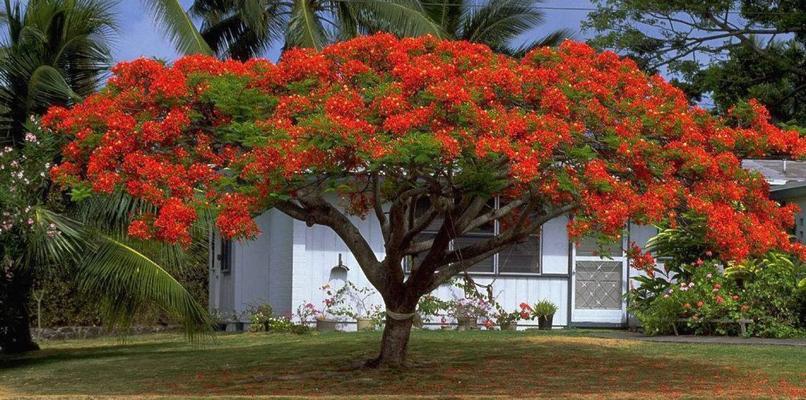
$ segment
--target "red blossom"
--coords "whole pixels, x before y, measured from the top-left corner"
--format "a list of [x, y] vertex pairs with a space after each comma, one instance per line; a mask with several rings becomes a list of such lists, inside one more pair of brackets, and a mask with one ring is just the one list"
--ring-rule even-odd
[[[320, 177], [352, 178], [344, 195], [357, 215], [367, 212], [372, 195], [366, 176], [396, 171], [446, 171], [448, 166], [481, 165], [502, 176], [501, 194], [514, 198], [527, 192], [541, 203], [539, 210], [571, 204], [574, 208], [567, 232], [575, 238], [594, 232], [617, 239], [628, 221], [649, 224], [667, 222], [673, 227], [681, 211], [692, 211], [706, 220], [707, 249], [720, 258], [732, 261], [776, 248], [806, 257], [806, 246], [791, 242], [786, 230], [794, 224], [795, 206], [782, 207], [768, 199], [768, 186], [760, 175], [741, 169], [740, 160], [751, 155], [806, 157], [806, 142], [795, 130], [782, 130], [770, 122], [768, 112], [755, 100], [736, 106], [725, 119], [689, 105], [684, 93], [658, 76], [644, 75], [633, 61], [608, 52], [599, 54], [586, 44], [568, 41], [558, 48], [539, 48], [518, 60], [494, 53], [484, 45], [425, 37], [398, 39], [385, 33], [333, 44], [322, 51], [299, 49], [287, 50], [277, 64], [259, 59], [242, 62], [196, 55], [183, 57], [170, 66], [147, 58], [117, 64], [106, 88], [69, 108], [52, 107], [43, 118], [43, 125], [70, 139], [63, 149], [63, 163], [50, 170], [55, 182], [67, 186], [81, 184], [103, 194], [119, 188], [160, 208], [154, 219], [133, 223], [132, 234], [185, 244], [200, 207], [216, 213], [216, 225], [226, 237], [249, 237], [258, 233], [252, 216], [294, 195]], [[222, 76], [244, 84], [250, 96], [260, 96], [257, 109], [241, 115], [209, 98]], [[652, 273], [654, 262], [649, 254], [634, 253], [633, 266]]]

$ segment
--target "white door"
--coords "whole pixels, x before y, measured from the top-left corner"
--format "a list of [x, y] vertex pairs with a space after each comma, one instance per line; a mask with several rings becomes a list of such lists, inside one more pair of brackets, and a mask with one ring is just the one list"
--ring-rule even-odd
[[626, 303], [623, 297], [627, 283], [627, 261], [620, 245], [615, 245], [609, 249], [605, 249], [605, 255], [602, 254], [594, 241], [585, 239], [579, 245], [572, 246], [573, 267], [572, 274], [572, 323], [583, 323], [620, 324], [626, 321]]

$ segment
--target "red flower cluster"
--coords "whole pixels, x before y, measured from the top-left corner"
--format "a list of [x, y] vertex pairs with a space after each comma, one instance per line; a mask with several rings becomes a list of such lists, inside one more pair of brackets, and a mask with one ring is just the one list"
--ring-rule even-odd
[[[292, 199], [312, 182], [329, 178], [359, 214], [371, 205], [372, 188], [365, 184], [368, 175], [403, 171], [401, 177], [452, 170], [459, 175], [467, 164], [504, 172], [510, 178], [500, 191], [511, 197], [526, 193], [543, 202], [543, 209], [569, 204], [576, 208], [568, 231], [577, 237], [593, 231], [616, 237], [628, 220], [651, 224], [672, 219], [690, 209], [707, 218], [709, 246], [723, 258], [734, 259], [776, 248], [796, 251], [784, 231], [793, 223], [793, 208], [779, 206], [767, 198], [768, 188], [760, 176], [740, 169], [741, 157], [776, 154], [797, 157], [806, 156], [806, 141], [794, 131], [784, 131], [771, 124], [767, 112], [756, 101], [737, 106], [725, 120], [690, 105], [682, 92], [658, 76], [646, 76], [633, 61], [608, 52], [598, 54], [586, 44], [567, 41], [557, 49], [539, 48], [519, 60], [496, 54], [484, 45], [426, 37], [399, 39], [385, 33], [334, 44], [321, 51], [289, 50], [276, 65], [265, 60], [221, 61], [205, 56], [188, 56], [169, 66], [143, 59], [117, 65], [107, 88], [70, 109], [55, 107], [43, 119], [44, 125], [72, 139], [64, 149], [64, 162], [51, 172], [63, 185], [88, 184], [101, 194], [120, 189], [159, 206], [159, 214], [140, 218], [130, 228], [131, 235], [182, 243], [197, 216], [192, 210], [202, 208], [217, 212], [216, 225], [226, 236], [245, 237], [258, 232], [250, 217], [280, 199]], [[649, 258], [638, 261], [648, 267]]]
[[630, 260], [631, 267], [637, 270], [645, 271], [649, 277], [654, 277], [656, 263], [654, 257], [648, 252], [643, 252], [636, 244], [632, 243], [627, 251], [627, 255]]

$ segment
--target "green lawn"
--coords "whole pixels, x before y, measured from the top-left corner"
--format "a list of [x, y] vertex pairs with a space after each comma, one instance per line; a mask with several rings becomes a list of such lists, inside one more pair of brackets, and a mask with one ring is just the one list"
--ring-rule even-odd
[[0, 396], [15, 398], [30, 396], [80, 398], [84, 395], [141, 398], [145, 395], [187, 398], [202, 396], [298, 395], [355, 397], [351, 395], [404, 397], [423, 396], [528, 396], [551, 398], [644, 398], [697, 397], [701, 398], [806, 397], [806, 347], [666, 344], [606, 338], [608, 332], [571, 330], [556, 332], [414, 332], [409, 355], [415, 366], [402, 370], [362, 370], [353, 368], [355, 361], [374, 355], [378, 345], [379, 333], [338, 333], [318, 335], [241, 334], [216, 336], [213, 343], [189, 344], [179, 335], [156, 335], [132, 337], [123, 343], [115, 339], [80, 340], [44, 343], [42, 351], [23, 357], [0, 358]]

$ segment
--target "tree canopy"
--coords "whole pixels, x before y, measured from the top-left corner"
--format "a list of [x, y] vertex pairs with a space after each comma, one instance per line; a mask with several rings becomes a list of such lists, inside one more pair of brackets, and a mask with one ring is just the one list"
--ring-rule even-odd
[[[569, 232], [573, 238], [591, 234], [605, 240], [616, 240], [629, 220], [641, 224], [683, 221], [691, 212], [705, 219], [708, 249], [727, 261], [776, 249], [800, 252], [785, 230], [793, 224], [795, 208], [768, 200], [768, 186], [760, 174], [741, 169], [740, 158], [783, 154], [798, 158], [806, 155], [806, 142], [795, 130], [782, 130], [770, 123], [768, 111], [755, 100], [737, 104], [723, 119], [689, 104], [684, 94], [659, 76], [647, 76], [634, 61], [569, 40], [558, 48], [537, 48], [520, 60], [497, 54], [484, 45], [426, 37], [399, 39], [386, 33], [336, 43], [320, 51], [293, 48], [275, 65], [266, 60], [220, 61], [208, 56], [187, 56], [170, 66], [144, 59], [119, 64], [105, 89], [71, 108], [52, 107], [42, 124], [72, 139], [63, 151], [64, 162], [51, 170], [55, 181], [71, 188], [75, 198], [122, 191], [156, 205], [155, 212], [140, 214], [128, 229], [131, 236], [177, 243], [190, 243], [190, 229], [202, 211], [214, 213], [217, 227], [226, 237], [247, 238], [258, 233], [252, 216], [273, 207], [296, 219], [332, 228], [352, 251], [366, 276], [381, 293], [390, 312], [412, 313], [419, 297], [479, 261], [536, 233], [544, 221], [570, 213]], [[385, 241], [385, 259], [379, 260], [348, 214], [376, 216]], [[463, 246], [450, 246], [451, 241], [494, 220], [502, 221], [499, 235]], [[380, 358], [400, 362], [402, 354], [384, 348]], [[403, 272], [402, 261], [411, 255], [417, 259], [408, 275]], [[438, 232], [426, 238], [419, 234], [431, 224]], [[394, 332], [400, 321], [387, 319], [387, 332]], [[407, 341], [408, 335], [389, 333], [388, 337]], [[501, 207], [486, 206], [498, 196]]]

